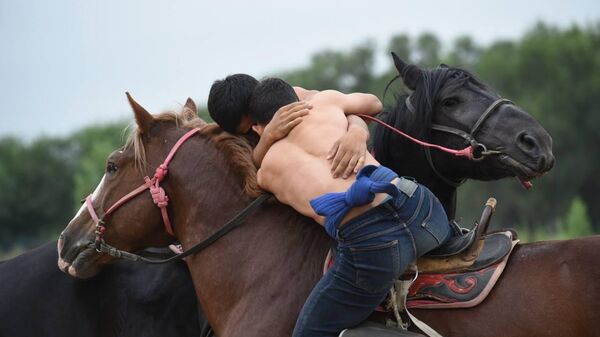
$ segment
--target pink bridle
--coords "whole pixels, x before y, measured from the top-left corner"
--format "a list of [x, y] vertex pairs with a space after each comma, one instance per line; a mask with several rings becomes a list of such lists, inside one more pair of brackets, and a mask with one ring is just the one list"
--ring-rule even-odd
[[102, 218], [99, 217], [93, 207], [91, 194], [87, 196], [85, 201], [87, 209], [96, 226], [95, 235], [95, 243], [97, 247], [103, 240], [103, 236], [106, 231], [104, 224], [104, 219], [109, 216], [120, 207], [147, 189], [149, 189], [154, 203], [160, 208], [166, 231], [172, 236], [174, 236], [173, 228], [167, 212], [167, 207], [169, 199], [164, 189], [160, 186], [160, 182], [164, 180], [168, 172], [168, 166], [170, 162], [183, 143], [184, 143], [200, 130], [196, 128], [189, 131], [180, 138], [173, 147], [162, 164], [158, 166], [153, 177], [150, 179], [148, 176], [144, 177], [145, 183], [135, 189], [115, 202], [104, 214]]

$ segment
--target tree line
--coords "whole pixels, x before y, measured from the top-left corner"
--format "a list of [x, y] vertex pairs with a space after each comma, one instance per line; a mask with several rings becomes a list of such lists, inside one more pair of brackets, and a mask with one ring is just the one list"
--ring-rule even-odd
[[[552, 171], [534, 182], [534, 190], [524, 191], [516, 181], [506, 180], [495, 182], [469, 182], [459, 189], [458, 216], [463, 218], [462, 225], [469, 227], [480, 211], [488, 196], [494, 196], [500, 201], [494, 222], [497, 226], [518, 228], [527, 239], [566, 238], [600, 232], [600, 197], [597, 192], [600, 188], [600, 159], [595, 145], [600, 143], [600, 112], [595, 99], [600, 92], [600, 24], [564, 28], [538, 23], [518, 39], [497, 41], [487, 46], [479, 45], [468, 36], [461, 36], [445, 46], [434, 34], [424, 33], [417, 36], [399, 34], [390, 39], [384, 53], [394, 51], [404, 59], [424, 67], [434, 67], [442, 63], [464, 67], [495, 88], [502, 96], [510, 99], [537, 118], [553, 137], [556, 165]], [[102, 175], [106, 156], [124, 143], [127, 121], [117, 121], [85, 128], [67, 137], [46, 137], [27, 143], [13, 137], [0, 138], [0, 251], [19, 247], [24, 249], [56, 237], [80, 206], [81, 199], [92, 191]], [[396, 74], [390, 58], [388, 68], [381, 73], [376, 70], [375, 58], [381, 50], [370, 39], [347, 50], [324, 50], [313, 55], [306, 67], [276, 74], [293, 84], [312, 89], [337, 89], [344, 92], [372, 92], [391, 105], [394, 94], [406, 89], [397, 81], [389, 88], [387, 96], [383, 97], [385, 87]], [[199, 112], [203, 118], [208, 119], [207, 111], [202, 107]]]

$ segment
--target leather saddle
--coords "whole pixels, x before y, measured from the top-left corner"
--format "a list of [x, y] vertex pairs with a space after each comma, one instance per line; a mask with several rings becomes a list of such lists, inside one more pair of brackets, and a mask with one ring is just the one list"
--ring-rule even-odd
[[[511, 247], [510, 240], [504, 240], [503, 238], [491, 235], [485, 235], [497, 203], [495, 198], [488, 198], [480, 219], [475, 225], [472, 230], [468, 230], [460, 228], [454, 223], [456, 234], [441, 246], [421, 257], [417, 259], [417, 268], [420, 273], [440, 273], [455, 272], [467, 270], [474, 268], [480, 269], [490, 265], [497, 261], [506, 255]], [[482, 253], [485, 255], [483, 259], [479, 258]], [[491, 237], [492, 241], [488, 241]]]

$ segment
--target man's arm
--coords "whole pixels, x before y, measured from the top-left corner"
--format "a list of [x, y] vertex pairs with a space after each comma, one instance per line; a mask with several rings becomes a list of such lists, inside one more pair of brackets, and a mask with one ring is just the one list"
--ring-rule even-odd
[[366, 93], [356, 93], [346, 94], [333, 90], [327, 90], [325, 93], [332, 98], [336, 105], [340, 105], [346, 115], [362, 114], [371, 115], [375, 115], [381, 112], [383, 106], [380, 100], [374, 95]]
[[258, 143], [253, 152], [253, 161], [256, 167], [260, 168], [263, 159], [270, 147], [277, 141], [284, 137], [296, 126], [302, 122], [302, 117], [308, 114], [308, 112], [312, 107], [309, 103], [300, 101], [302, 102], [295, 102], [282, 107], [275, 113], [272, 120], [266, 125]]

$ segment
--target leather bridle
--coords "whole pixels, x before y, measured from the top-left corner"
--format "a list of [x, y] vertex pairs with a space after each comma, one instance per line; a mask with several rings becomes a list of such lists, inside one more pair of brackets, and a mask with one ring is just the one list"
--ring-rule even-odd
[[[432, 159], [430, 149], [434, 148], [456, 156], [463, 156], [474, 161], [479, 161], [490, 155], [498, 155], [502, 153], [501, 151], [491, 150], [484, 144], [476, 140], [474, 135], [481, 127], [487, 118], [502, 105], [507, 104], [514, 104], [509, 100], [501, 98], [491, 103], [474, 124], [470, 131], [468, 132], [452, 127], [436, 124], [429, 126], [432, 130], [454, 134], [462, 138], [470, 145], [465, 148], [460, 150], [447, 148], [443, 146], [422, 141], [415, 138], [405, 133], [375, 117], [361, 114], [359, 116], [376, 122], [398, 134], [424, 147], [427, 160], [430, 167], [437, 177], [445, 183], [453, 187], [457, 187], [466, 181], [466, 179], [458, 181], [453, 180], [444, 176], [435, 166]], [[416, 110], [410, 100], [410, 94], [406, 99], [405, 103], [409, 111], [416, 114]]]
[[[471, 146], [473, 155], [471, 160], [476, 161], [480, 161], [490, 155], [498, 155], [502, 153], [501, 151], [493, 150], [489, 150], [487, 146], [476, 139], [475, 135], [480, 129], [485, 121], [491, 114], [499, 109], [503, 104], [513, 104], [513, 102], [507, 99], [499, 98], [490, 104], [484, 112], [482, 113], [469, 132], [464, 131], [456, 128], [438, 124], [431, 124], [430, 128], [433, 130], [452, 134], [461, 137]], [[457, 187], [464, 183], [467, 179], [463, 179], [456, 181], [444, 176], [435, 166], [432, 159], [430, 148], [425, 148], [425, 152], [428, 163], [430, 167], [437, 177], [445, 183], [453, 187]], [[406, 106], [412, 113], [416, 113], [414, 107], [410, 101], [411, 96], [406, 97]]]

